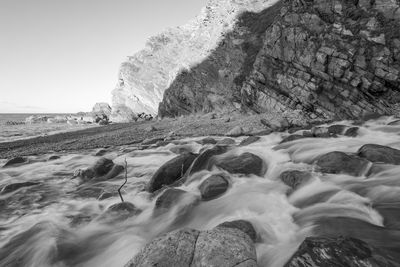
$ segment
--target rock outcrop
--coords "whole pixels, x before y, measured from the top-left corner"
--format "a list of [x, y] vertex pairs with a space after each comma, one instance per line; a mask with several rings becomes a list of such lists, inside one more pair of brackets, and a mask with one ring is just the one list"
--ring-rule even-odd
[[298, 112], [310, 119], [356, 118], [366, 111], [373, 111], [380, 114], [392, 113], [392, 105], [400, 100], [400, 30], [400, 15], [399, 0], [354, 1], [334, 0], [279, 0], [272, 6], [257, 13], [245, 12], [238, 17], [235, 24], [206, 59], [189, 69], [182, 70], [166, 91], [159, 107], [159, 116], [176, 116], [200, 111], [207, 112], [240, 108], [246, 111], [279, 113], [284, 112]]
[[222, 42], [227, 32], [231, 31], [238, 18], [238, 14], [244, 11], [249, 11], [258, 12], [266, 8], [274, 1], [268, 0], [245, 0], [241, 1], [223, 0], [209, 0], [205, 8], [202, 10], [200, 15], [184, 26], [169, 29], [162, 33], [149, 39], [146, 45], [145, 49], [128, 58], [128, 60], [121, 64], [118, 84], [112, 93], [113, 97], [112, 104], [113, 110], [127, 107], [137, 114], [143, 112], [155, 115], [157, 112], [159, 104], [163, 98], [164, 91], [168, 88], [171, 83], [182, 70], [188, 70], [208, 57], [213, 50]]

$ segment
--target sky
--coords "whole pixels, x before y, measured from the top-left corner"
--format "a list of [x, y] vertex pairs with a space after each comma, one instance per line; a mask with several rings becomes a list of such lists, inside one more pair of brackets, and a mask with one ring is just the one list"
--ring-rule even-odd
[[90, 110], [96, 102], [106, 102], [111, 104], [111, 93], [117, 82], [119, 65], [128, 57], [143, 48], [147, 39], [167, 28], [184, 24], [197, 15], [207, 0], [10, 0], [0, 0], [0, 113], [70, 113]]

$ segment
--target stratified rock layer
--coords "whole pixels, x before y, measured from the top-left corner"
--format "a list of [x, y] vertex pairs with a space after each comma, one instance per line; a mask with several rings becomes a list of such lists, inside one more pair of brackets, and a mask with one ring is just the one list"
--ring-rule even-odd
[[245, 0], [241, 1], [227, 0], [209, 0], [206, 6], [202, 11], [200, 15], [185, 25], [180, 27], [169, 29], [162, 33], [149, 39], [145, 49], [128, 58], [128, 60], [121, 65], [118, 84], [113, 91], [113, 110], [123, 109], [127, 107], [137, 114], [143, 112], [153, 114], [157, 114], [158, 106], [162, 99], [165, 91], [181, 70], [190, 68], [202, 61], [217, 47], [219, 42], [224, 38], [226, 32], [230, 31], [235, 23], [239, 13], [243, 11], [250, 11], [259, 12], [277, 0]]
[[299, 112], [310, 118], [355, 118], [366, 111], [374, 111], [381, 114], [391, 113], [393, 105], [400, 99], [399, 89], [400, 83], [400, 16], [399, 1], [393, 0], [361, 1], [329, 0], [280, 0], [274, 6], [257, 13], [244, 12], [238, 19], [236, 24], [207, 59], [190, 69], [182, 71], [165, 92], [163, 100], [159, 107], [159, 116], [174, 116], [202, 111], [225, 110], [240, 108], [257, 112]]

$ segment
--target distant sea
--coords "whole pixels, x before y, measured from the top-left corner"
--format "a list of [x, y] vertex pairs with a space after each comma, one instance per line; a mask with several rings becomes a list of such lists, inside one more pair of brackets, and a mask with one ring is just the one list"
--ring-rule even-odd
[[11, 113], [0, 113], [0, 142], [5, 142], [12, 141], [34, 137], [47, 135], [56, 133], [76, 130], [83, 129], [88, 127], [88, 125], [70, 125], [66, 123], [41, 123], [35, 124], [13, 125], [6, 125], [7, 121], [20, 122], [25, 122], [26, 118], [33, 115], [38, 116], [44, 115], [49, 117], [62, 116], [66, 116], [71, 114], [61, 114], [37, 113], [33, 114]]

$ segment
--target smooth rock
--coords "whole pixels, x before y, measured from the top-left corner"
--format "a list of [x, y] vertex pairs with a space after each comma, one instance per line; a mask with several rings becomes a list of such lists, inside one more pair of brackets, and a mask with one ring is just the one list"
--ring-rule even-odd
[[290, 170], [288, 171], [284, 171], [284, 172], [280, 174], [279, 179], [284, 183], [289, 186], [294, 190], [298, 189], [301, 186], [308, 182], [312, 177], [312, 176], [309, 172], [296, 170]]
[[218, 145], [211, 148], [207, 149], [206, 149], [200, 153], [200, 155], [195, 159], [190, 167], [187, 172], [185, 176], [188, 176], [199, 171], [204, 170], [208, 170], [211, 166], [211, 160], [214, 156], [222, 154], [228, 151], [228, 147], [224, 146], [220, 146]]
[[160, 189], [165, 185], [170, 185], [175, 182], [182, 178], [185, 173], [191, 165], [195, 159], [196, 159], [197, 155], [192, 153], [185, 153], [174, 158], [170, 160], [160, 167], [152, 177], [149, 182], [147, 188], [147, 192], [153, 192]]
[[302, 135], [294, 134], [295, 135], [290, 135], [284, 138], [280, 143], [281, 144], [294, 141], [306, 138], [306, 137]]
[[227, 136], [233, 137], [237, 137], [243, 135], [245, 132], [242, 127], [238, 126], [236, 126], [225, 134]]
[[249, 137], [243, 140], [239, 145], [240, 146], [246, 146], [256, 142], [260, 140], [261, 138], [258, 136], [249, 136]]
[[341, 152], [334, 151], [321, 156], [317, 159], [315, 163], [319, 168], [322, 172], [336, 174], [341, 174], [339, 173], [347, 174], [355, 176], [359, 176], [365, 173], [366, 169], [369, 164], [369, 161], [359, 157], [351, 155]]
[[228, 178], [221, 174], [217, 174], [209, 177], [199, 185], [199, 189], [201, 194], [202, 200], [206, 201], [214, 199], [219, 197], [225, 193], [228, 190], [229, 186], [229, 182]]
[[247, 175], [252, 174], [262, 176], [266, 173], [267, 167], [263, 160], [259, 157], [249, 152], [246, 152], [238, 156], [232, 155], [214, 160], [214, 165], [233, 174], [242, 174]]
[[359, 127], [352, 127], [346, 130], [344, 135], [350, 137], [356, 137], [358, 135]]
[[13, 158], [7, 161], [3, 166], [4, 167], [2, 168], [7, 167], [18, 165], [24, 163], [26, 163], [28, 160], [26, 158], [22, 157], [16, 157], [14, 158]]
[[205, 138], [199, 141], [196, 142], [203, 145], [210, 144], [217, 144], [217, 142], [214, 138], [208, 137], [206, 138]]
[[385, 146], [374, 144], [366, 144], [359, 149], [357, 153], [359, 157], [361, 157], [375, 163], [384, 163], [398, 165], [400, 164], [400, 150]]
[[223, 139], [218, 141], [217, 144], [218, 145], [226, 145], [226, 146], [235, 144], [236, 143], [234, 139], [230, 138], [225, 138]]

